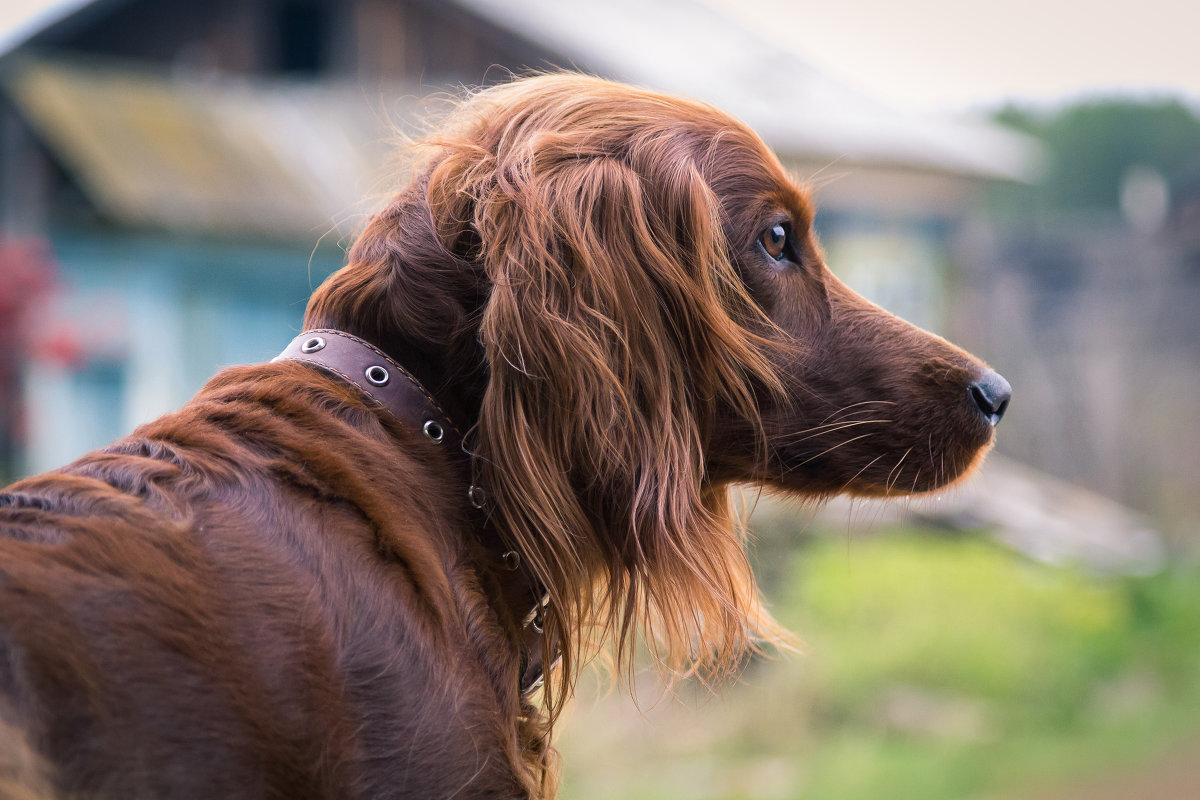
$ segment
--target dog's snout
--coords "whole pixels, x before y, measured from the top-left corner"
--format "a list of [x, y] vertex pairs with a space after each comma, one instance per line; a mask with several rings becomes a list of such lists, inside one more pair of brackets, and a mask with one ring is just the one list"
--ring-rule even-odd
[[997, 425], [1007, 409], [1012, 395], [1012, 390], [1008, 381], [998, 373], [992, 370], [988, 370], [969, 386], [969, 393], [975, 405], [993, 426]]

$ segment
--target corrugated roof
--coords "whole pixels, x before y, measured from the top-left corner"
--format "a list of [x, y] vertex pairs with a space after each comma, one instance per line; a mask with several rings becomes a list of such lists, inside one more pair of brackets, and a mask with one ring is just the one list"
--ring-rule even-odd
[[1026, 138], [985, 123], [971, 123], [901, 112], [862, 94], [823, 74], [791, 49], [768, 40], [716, 8], [690, 0], [453, 0], [456, 4], [522, 36], [571, 57], [571, 64], [611, 77], [705, 100], [743, 119], [782, 155], [912, 167], [971, 176], [1022, 180], [1031, 178], [1037, 170], [1038, 149]]
[[363, 198], [381, 191], [380, 174], [389, 150], [390, 124], [359, 88], [295, 83], [258, 84], [178, 78], [90, 63], [27, 61], [14, 67], [5, 78], [9, 91], [25, 115], [79, 181], [96, 206], [127, 223], [195, 232], [217, 231], [283, 237], [319, 235], [363, 211]]

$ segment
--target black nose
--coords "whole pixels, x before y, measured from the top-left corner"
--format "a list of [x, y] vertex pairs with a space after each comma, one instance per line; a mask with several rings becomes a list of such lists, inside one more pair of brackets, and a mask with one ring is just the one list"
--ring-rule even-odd
[[974, 403], [994, 427], [999, 422], [1007, 409], [1012, 393], [1011, 386], [1005, 378], [995, 371], [989, 370], [969, 386], [969, 392]]

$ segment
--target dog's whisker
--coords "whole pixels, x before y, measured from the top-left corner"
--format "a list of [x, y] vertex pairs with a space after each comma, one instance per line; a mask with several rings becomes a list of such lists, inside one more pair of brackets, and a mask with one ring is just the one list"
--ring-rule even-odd
[[820, 436], [827, 435], [858, 426], [870, 424], [883, 424], [895, 422], [887, 418], [878, 420], [863, 420], [835, 423], [825, 426], [819, 426], [783, 436], [777, 438], [780, 443], [792, 444]]
[[824, 450], [789, 468], [787, 471], [790, 472], [799, 467], [807, 464], [814, 460], [823, 457], [840, 448], [859, 440], [875, 435], [874, 433], [867, 433], [847, 440]]
[[843, 422], [851, 421], [879, 413], [881, 409], [867, 408], [863, 408], [843, 414], [838, 414], [835, 418], [826, 420], [822, 425], [834, 425]]
[[[898, 481], [900, 477], [899, 471], [906, 457], [912, 452], [912, 447], [909, 447], [897, 462], [889, 473], [885, 482], [885, 495], [890, 495], [894, 485], [894, 481]], [[893, 480], [893, 473], [895, 473], [895, 479]]]
[[868, 405], [896, 405], [895, 401], [879, 400], [868, 400], [848, 405], [833, 412], [822, 421], [823, 424], [842, 415], [849, 410]]
[[882, 459], [883, 455], [881, 454], [869, 462], [859, 470], [839, 488], [839, 493], [845, 492], [861, 474], [868, 470], [872, 465]]

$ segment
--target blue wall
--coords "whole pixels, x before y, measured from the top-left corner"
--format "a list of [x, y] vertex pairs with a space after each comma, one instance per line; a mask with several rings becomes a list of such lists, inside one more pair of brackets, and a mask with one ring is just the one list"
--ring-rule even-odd
[[63, 230], [51, 236], [61, 287], [47, 309], [45, 328], [34, 335], [72, 342], [71, 357], [41, 352], [26, 365], [24, 387], [28, 422], [22, 470], [26, 474], [52, 468], [130, 432], [135, 426], [180, 406], [222, 367], [268, 361], [300, 330], [304, 308], [311, 290], [342, 263], [343, 253], [334, 246], [315, 251], [286, 245], [222, 243], [163, 235]]

